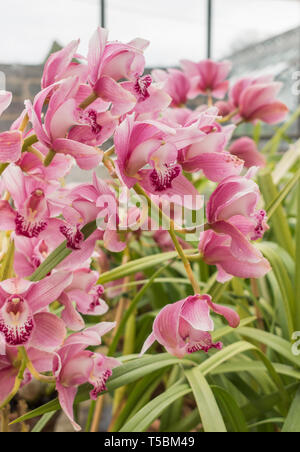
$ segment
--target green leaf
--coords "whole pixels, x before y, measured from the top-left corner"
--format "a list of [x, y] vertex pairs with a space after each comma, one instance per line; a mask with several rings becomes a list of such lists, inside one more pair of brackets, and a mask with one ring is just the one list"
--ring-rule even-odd
[[134, 298], [131, 302], [129, 307], [125, 313], [119, 325], [111, 345], [110, 345], [108, 353], [109, 356], [113, 356], [117, 348], [118, 343], [124, 329], [128, 320], [135, 310], [139, 302], [142, 298], [146, 292], [151, 286], [155, 280], [158, 275], [167, 268], [169, 263], [156, 271], [151, 278], [142, 288]]
[[[276, 237], [277, 241], [283, 248], [287, 250], [290, 255], [294, 258], [295, 256], [295, 249], [291, 232], [287, 219], [285, 211], [281, 203], [277, 208], [272, 217], [271, 221], [273, 230]], [[258, 175], [258, 179], [260, 188], [267, 206], [271, 204], [279, 195], [277, 188], [274, 183], [270, 171], [268, 169], [261, 171]]]
[[150, 374], [145, 377], [134, 386], [128, 398], [124, 407], [116, 420], [113, 427], [111, 431], [116, 432], [120, 430], [120, 429], [125, 423], [128, 420], [148, 402], [153, 392], [161, 381], [163, 373], [162, 370], [154, 373]]
[[191, 388], [186, 384], [176, 384], [162, 394], [157, 397], [150, 402], [131, 418], [122, 428], [119, 432], [143, 432], [162, 414], [165, 409], [179, 398], [183, 397], [191, 392]]
[[[272, 379], [279, 390], [282, 401], [286, 408], [290, 400], [286, 392], [283, 384], [280, 377], [275, 370], [272, 364], [268, 359], [258, 348], [253, 345], [245, 341], [241, 341], [236, 343], [232, 344], [209, 358], [197, 367], [203, 374], [204, 376], [208, 374], [218, 367], [221, 364], [227, 361], [238, 354], [250, 351], [256, 352], [255, 353], [263, 363], [270, 374]], [[241, 328], [242, 332], [243, 331], [248, 328]]]
[[223, 388], [218, 386], [212, 386], [212, 389], [215, 396], [220, 405], [223, 416], [228, 422], [231, 427], [230, 431], [237, 432], [248, 432], [248, 428], [247, 425], [246, 420], [242, 411], [230, 393]]
[[300, 170], [298, 170], [295, 175], [291, 179], [275, 198], [270, 202], [266, 209], [268, 216], [269, 219], [273, 216], [279, 207], [288, 195], [290, 192], [295, 186], [299, 180], [300, 176]]
[[287, 272], [285, 262], [281, 258], [278, 252], [274, 250], [271, 244], [267, 243], [259, 243], [258, 247], [269, 261], [279, 286], [282, 297], [290, 338], [295, 330], [294, 324], [295, 314], [295, 305], [294, 292], [293, 287], [291, 281]]
[[211, 372], [223, 363], [227, 361], [237, 355], [251, 350], [256, 350], [256, 347], [248, 342], [243, 341], [239, 341], [224, 348], [220, 351], [207, 359], [197, 367], [203, 374], [205, 376]]
[[[280, 402], [280, 395], [277, 391], [269, 395], [259, 397], [255, 400], [251, 400], [251, 402], [244, 405], [241, 408], [245, 415], [247, 421], [254, 419], [260, 418], [274, 409]], [[299, 386], [299, 383], [295, 383], [285, 388], [285, 389], [288, 394], [291, 395], [296, 391]]]
[[[240, 359], [236, 362], [231, 363], [225, 363], [219, 366], [210, 373], [213, 375], [223, 375], [227, 373], [233, 373], [238, 374], [242, 372], [248, 372], [254, 374], [258, 372], [260, 373], [266, 371], [264, 364], [260, 362], [242, 359]], [[290, 377], [297, 380], [300, 380], [300, 372], [294, 369], [293, 367], [287, 365], [271, 362], [274, 368], [278, 374]]]
[[300, 358], [293, 355], [292, 350], [292, 344], [285, 340], [279, 337], [268, 332], [252, 328], [242, 327], [238, 332], [241, 336], [246, 337], [261, 343], [269, 347], [276, 352], [281, 355], [284, 359], [289, 361], [299, 368], [300, 366]]
[[[185, 359], [181, 360], [166, 353], [158, 355], [150, 355], [140, 358], [132, 360], [114, 369], [113, 374], [107, 383], [107, 387], [109, 392], [134, 382], [147, 375], [159, 370], [175, 364], [195, 365], [195, 362]], [[12, 422], [13, 424], [25, 421], [34, 417], [40, 416], [46, 413], [59, 410], [60, 406], [58, 399], [52, 401], [30, 412]], [[75, 405], [82, 402], [90, 399], [89, 393], [91, 389], [89, 385], [84, 385], [79, 388], [75, 401]]]
[[[156, 254], [132, 261], [126, 264], [104, 273], [101, 275], [98, 281], [98, 284], [104, 284], [116, 280], [118, 280], [144, 270], [148, 268], [154, 267], [167, 261], [174, 259], [179, 257], [176, 251], [175, 252], [171, 252]], [[187, 254], [194, 254], [197, 250], [189, 250]]]
[[239, 327], [233, 330], [233, 328], [229, 326], [224, 327], [218, 329], [213, 332], [212, 333], [212, 338], [214, 342], [230, 334], [232, 334], [238, 332], [239, 328], [240, 328], [254, 322], [257, 318], [254, 316], [250, 317], [248, 317], [241, 320]]
[[297, 142], [291, 145], [288, 151], [284, 153], [276, 167], [272, 173], [274, 182], [277, 186], [279, 184], [282, 178], [286, 177], [286, 176], [290, 170], [300, 158], [300, 140], [297, 141]]
[[250, 425], [249, 424], [249, 429], [253, 429], [264, 425], [271, 424], [280, 424], [284, 423], [284, 418], [271, 418], [258, 422], [254, 423]]
[[193, 369], [185, 372], [185, 373], [193, 392], [196, 401], [200, 416], [203, 426], [205, 432], [227, 432], [226, 427], [219, 408], [212, 391], [210, 387], [202, 373], [198, 368]]
[[196, 409], [186, 416], [183, 417], [177, 422], [166, 429], [165, 432], [188, 432], [196, 428], [201, 422], [199, 413], [198, 409]]
[[13, 268], [15, 252], [15, 245], [13, 240], [11, 240], [9, 244], [8, 250], [5, 255], [1, 265], [0, 274], [0, 281], [3, 281], [12, 277], [13, 273]]
[[55, 415], [56, 411], [55, 411], [48, 413], [44, 414], [31, 431], [32, 432], [41, 432], [47, 424], [52, 418]]
[[295, 271], [295, 326], [295, 330], [300, 331], [300, 219], [300, 182], [298, 182], [298, 189], [297, 218], [298, 219], [296, 229], [296, 250]]
[[300, 389], [298, 389], [291, 406], [287, 417], [283, 426], [282, 432], [285, 433], [300, 433]]

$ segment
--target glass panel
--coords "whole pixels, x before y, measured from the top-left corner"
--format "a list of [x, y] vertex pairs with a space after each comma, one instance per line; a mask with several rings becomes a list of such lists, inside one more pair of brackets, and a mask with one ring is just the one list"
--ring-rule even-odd
[[183, 58], [197, 60], [204, 58], [206, 54], [206, 0], [188, 0], [188, 2], [180, 0], [153, 0], [149, 1], [133, 0], [107, 0], [107, 25], [111, 32], [110, 38], [128, 41], [137, 36], [151, 40], [151, 44], [146, 54], [147, 65], [151, 67], [164, 66], [164, 67], [177, 65], [179, 60]]
[[71, 41], [80, 37], [82, 41], [81, 51], [85, 52], [87, 48], [87, 44], [92, 32], [97, 26], [99, 22], [100, 10], [98, 0], [19, 0], [10, 0], [5, 3], [5, 8], [2, 8], [0, 18], [0, 60], [1, 64], [6, 63], [33, 64], [41, 64], [45, 59], [54, 41], [57, 41], [60, 45], [65, 45]]
[[274, 36], [279, 35], [300, 25], [300, 1], [278, 0], [213, 0], [213, 22], [214, 26], [213, 47], [214, 58], [222, 58], [255, 43], [263, 41]]
[[[299, 98], [292, 89], [294, 73], [300, 69], [300, 1], [278, 0], [232, 0], [214, 0], [213, 33], [214, 58], [229, 58], [233, 64], [232, 78], [236, 79], [245, 76], [259, 76], [263, 74], [275, 75], [276, 79], [284, 83], [279, 98], [287, 104], [291, 111], [295, 111], [299, 104]], [[289, 131], [289, 135], [297, 135], [299, 131], [299, 123], [296, 122]], [[265, 134], [271, 133], [272, 128], [265, 126]]]

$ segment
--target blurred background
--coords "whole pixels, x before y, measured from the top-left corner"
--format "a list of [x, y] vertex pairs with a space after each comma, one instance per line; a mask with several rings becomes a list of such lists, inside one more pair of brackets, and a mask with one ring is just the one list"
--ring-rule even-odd
[[[246, 75], [275, 74], [276, 78], [284, 82], [284, 89], [281, 94], [281, 98], [293, 111], [299, 103], [299, 96], [292, 93], [293, 74], [300, 69], [300, 0], [294, 0], [97, 0], [10, 0], [1, 11], [0, 24], [0, 70], [6, 75], [6, 89], [14, 93], [14, 102], [1, 119], [0, 128], [4, 131], [22, 110], [24, 98], [32, 98], [39, 91], [42, 66], [50, 53], [59, 49], [75, 38], [81, 37], [80, 53], [86, 54], [89, 38], [98, 24], [109, 28], [111, 41], [116, 39], [126, 42], [138, 36], [151, 40], [151, 44], [146, 53], [147, 65], [149, 69], [156, 67], [164, 68], [176, 66], [181, 58], [191, 59], [197, 61], [209, 57], [217, 60], [230, 59], [234, 65], [232, 75], [233, 79]], [[300, 121], [290, 131], [291, 136], [300, 136]]]

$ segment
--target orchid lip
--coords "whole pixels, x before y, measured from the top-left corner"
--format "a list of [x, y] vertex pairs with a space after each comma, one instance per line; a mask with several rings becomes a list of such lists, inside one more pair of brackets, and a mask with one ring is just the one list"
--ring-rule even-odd
[[60, 230], [62, 234], [66, 237], [67, 241], [67, 247], [73, 250], [77, 250], [81, 249], [81, 245], [84, 239], [84, 237], [81, 231], [80, 230], [78, 225], [74, 227], [65, 225], [60, 227]]
[[92, 133], [95, 135], [99, 135], [101, 133], [102, 127], [97, 121], [97, 117], [98, 115], [97, 111], [93, 109], [88, 109], [90, 110], [84, 111], [85, 112], [80, 111], [80, 120], [84, 123], [90, 125]]
[[143, 101], [147, 99], [150, 95], [148, 91], [148, 87], [151, 85], [152, 81], [152, 79], [150, 75], [146, 75], [145, 77], [140, 78], [138, 77], [135, 84], [134, 85], [134, 89], [135, 91], [138, 95], [140, 100]]
[[7, 299], [0, 312], [0, 332], [3, 334], [8, 345], [13, 346], [18, 346], [26, 344], [30, 338], [32, 332], [34, 328], [34, 324], [33, 317], [27, 302], [23, 297], [14, 295]]
[[95, 385], [94, 389], [92, 390], [90, 394], [92, 399], [94, 399], [98, 397], [98, 395], [107, 390], [106, 384], [107, 380], [111, 377], [112, 373], [113, 372], [109, 369], [108, 369], [102, 373], [100, 377], [96, 377], [91, 379], [91, 383], [92, 381]]
[[180, 166], [170, 167], [168, 165], [164, 165], [164, 168], [155, 169], [151, 172], [150, 177], [152, 184], [155, 188], [156, 191], [161, 192], [166, 190], [172, 188], [172, 181], [179, 176], [180, 172]]
[[218, 343], [214, 343], [207, 345], [199, 343], [189, 344], [187, 346], [187, 352], [190, 354], [200, 351], [204, 351], [207, 354], [210, 349], [214, 348], [218, 350], [221, 350], [223, 346], [224, 345], [220, 342], [216, 342]]
[[266, 227], [264, 223], [266, 222], [267, 216], [266, 212], [264, 210], [260, 210], [255, 216], [257, 223], [255, 228], [253, 237], [251, 237], [251, 240], [255, 241], [262, 238], [264, 236], [265, 228]]
[[22, 235], [29, 238], [38, 237], [41, 232], [47, 227], [47, 222], [42, 220], [38, 221], [36, 221], [26, 220], [24, 216], [19, 213], [17, 213], [15, 221], [16, 227], [16, 234], [18, 235]]

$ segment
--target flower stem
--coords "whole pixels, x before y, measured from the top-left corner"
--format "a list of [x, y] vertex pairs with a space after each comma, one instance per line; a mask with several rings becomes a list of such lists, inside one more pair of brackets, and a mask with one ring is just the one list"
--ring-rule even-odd
[[1, 163], [0, 166], [0, 176], [8, 166], [10, 164], [6, 163]]
[[235, 116], [239, 113], [239, 108], [236, 109], [232, 112], [226, 116], [225, 116], [221, 119], [217, 120], [218, 123], [224, 123], [229, 121]]
[[136, 192], [147, 199], [149, 210], [153, 205], [157, 209], [160, 215], [168, 221], [170, 227], [168, 231], [173, 242], [177, 252], [183, 263], [188, 277], [194, 290], [195, 294], [201, 293], [199, 284], [196, 279], [187, 256], [185, 255], [184, 251], [177, 238], [175, 230], [175, 224], [173, 220], [166, 216], [162, 210], [154, 203], [152, 203], [151, 199], [138, 183], [134, 187]]
[[44, 166], [47, 167], [50, 165], [54, 158], [56, 154], [56, 152], [52, 149], [50, 149], [46, 157], [45, 158], [44, 162]]
[[29, 146], [30, 146], [38, 142], [39, 141], [36, 135], [31, 135], [31, 136], [25, 139], [23, 143], [22, 150], [22, 152], [25, 152]]
[[84, 110], [96, 100], [98, 99], [98, 95], [94, 92], [84, 100], [79, 106], [82, 110]]
[[200, 286], [194, 275], [192, 268], [190, 264], [189, 260], [185, 254], [183, 249], [180, 244], [178, 240], [174, 229], [174, 225], [172, 221], [171, 221], [169, 233], [171, 238], [178, 253], [183, 263], [188, 277], [190, 281], [193, 288], [195, 294], [200, 294], [201, 290], [200, 291]]
[[19, 370], [19, 371], [16, 377], [13, 389], [12, 390], [8, 396], [2, 403], [0, 406], [0, 410], [2, 410], [5, 406], [9, 404], [10, 402], [15, 396], [19, 390], [24, 376], [24, 372], [27, 366], [26, 365], [26, 361], [24, 357], [23, 357]]
[[29, 118], [28, 113], [26, 113], [20, 125], [19, 130], [20, 132], [24, 132], [28, 124], [29, 120]]
[[37, 149], [32, 146], [29, 146], [26, 150], [34, 155], [44, 164], [44, 155]]
[[35, 368], [27, 354], [25, 347], [21, 346], [23, 347], [19, 347], [20, 352], [25, 363], [25, 368], [27, 368], [35, 379], [42, 382], [51, 383], [55, 382], [55, 378], [50, 376], [46, 376], [39, 373]]

